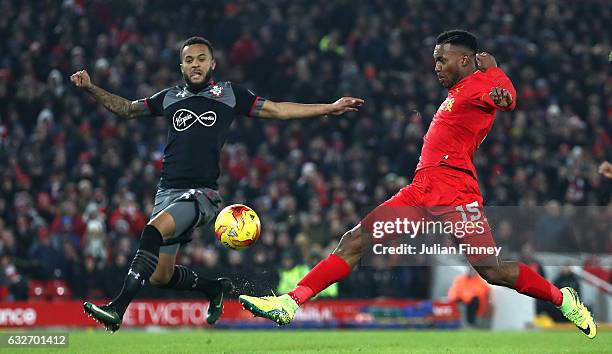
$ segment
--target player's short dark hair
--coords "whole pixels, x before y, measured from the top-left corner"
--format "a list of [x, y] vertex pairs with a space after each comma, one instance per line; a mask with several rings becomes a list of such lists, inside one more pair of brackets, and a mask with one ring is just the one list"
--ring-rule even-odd
[[445, 44], [447, 43], [458, 46], [461, 46], [475, 53], [478, 51], [478, 41], [476, 35], [470, 32], [463, 30], [452, 30], [441, 33], [436, 40], [436, 44]]
[[210, 41], [200, 36], [192, 36], [184, 41], [181, 47], [180, 53], [180, 57], [182, 61], [182, 52], [185, 47], [190, 45], [199, 44], [203, 44], [207, 46], [210, 52], [212, 57], [214, 58], [214, 49]]

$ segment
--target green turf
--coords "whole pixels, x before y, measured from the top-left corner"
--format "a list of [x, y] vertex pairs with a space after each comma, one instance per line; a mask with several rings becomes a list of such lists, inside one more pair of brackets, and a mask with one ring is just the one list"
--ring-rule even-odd
[[342, 330], [292, 331], [286, 330], [237, 331], [223, 330], [186, 330], [150, 332], [124, 330], [111, 335], [102, 331], [82, 331], [70, 333], [68, 348], [61, 350], [15, 348], [7, 349], [0, 349], [0, 352], [23, 353], [62, 352], [87, 353], [268, 353], [272, 352], [285, 353], [450, 353], [612, 353], [612, 332], [600, 332], [595, 340], [589, 340], [577, 331], [565, 332], [533, 332], [447, 331], [383, 330], [376, 331]]

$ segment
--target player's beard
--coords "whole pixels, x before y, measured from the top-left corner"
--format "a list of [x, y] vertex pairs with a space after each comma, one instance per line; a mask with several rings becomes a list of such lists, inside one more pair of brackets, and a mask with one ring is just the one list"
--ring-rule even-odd
[[446, 77], [445, 80], [445, 82], [442, 82], [440, 83], [444, 88], [449, 89], [455, 85], [459, 80], [455, 78], [450, 78]]
[[211, 79], [212, 75], [212, 68], [210, 68], [206, 73], [204, 76], [204, 80], [200, 83], [196, 83], [192, 82], [189, 76], [189, 75], [184, 72], [182, 73], [183, 75], [184, 80], [187, 86], [191, 91], [198, 92], [205, 88], [209, 83]]

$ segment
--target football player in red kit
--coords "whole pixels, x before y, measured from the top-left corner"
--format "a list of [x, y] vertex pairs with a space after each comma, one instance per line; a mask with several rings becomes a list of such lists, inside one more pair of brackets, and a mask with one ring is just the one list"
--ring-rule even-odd
[[[294, 290], [281, 296], [256, 297], [244, 295], [240, 296], [240, 302], [255, 315], [271, 319], [281, 325], [290, 323], [300, 305], [304, 303], [330, 285], [347, 277], [359, 262], [363, 248], [368, 246], [363, 240], [379, 241], [371, 238], [373, 222], [389, 216], [391, 209], [413, 220], [430, 219], [455, 222], [464, 220], [480, 221], [484, 227], [476, 234], [456, 238], [457, 243], [477, 247], [490, 248], [495, 246], [483, 209], [483, 200], [478, 185], [476, 172], [472, 161], [474, 153], [490, 131], [497, 110], [510, 111], [516, 107], [516, 91], [510, 80], [497, 65], [494, 57], [487, 53], [477, 53], [478, 48], [476, 36], [466, 31], [454, 30], [439, 34], [433, 53], [436, 74], [441, 85], [448, 89], [448, 95], [435, 114], [424, 139], [420, 158], [413, 181], [363, 219], [361, 223], [344, 234], [336, 250], [318, 264], [299, 282]], [[591, 314], [571, 288], [559, 289], [523, 263], [501, 261], [497, 255], [476, 254], [466, 256], [474, 268], [488, 283], [511, 288], [522, 294], [552, 303], [590, 338], [596, 336], [596, 326]]]

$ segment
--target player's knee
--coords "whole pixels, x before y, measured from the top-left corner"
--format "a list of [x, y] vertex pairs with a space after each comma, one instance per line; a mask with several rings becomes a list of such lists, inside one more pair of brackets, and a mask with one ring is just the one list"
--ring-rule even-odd
[[167, 212], [163, 211], [153, 218], [148, 224], [156, 228], [164, 239], [170, 238], [174, 235], [176, 228], [176, 224], [174, 219], [172, 215]]
[[173, 203], [166, 208], [153, 219], [149, 223], [158, 229], [162, 236], [165, 240], [180, 236], [194, 227], [198, 220], [197, 209], [195, 206], [196, 201], [192, 200], [182, 200]]
[[361, 236], [361, 231], [360, 227], [356, 227], [343, 235], [341, 240], [335, 253], [341, 256], [349, 256], [349, 257], [357, 255], [361, 253], [362, 243]]
[[507, 286], [507, 278], [503, 271], [503, 268], [495, 266], [480, 266], [474, 268], [482, 278], [488, 283], [492, 285], [496, 285]]
[[149, 280], [150, 284], [157, 287], [163, 287], [170, 282], [170, 281], [172, 277], [172, 272], [163, 271], [159, 271], [157, 270], [150, 276]]

